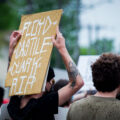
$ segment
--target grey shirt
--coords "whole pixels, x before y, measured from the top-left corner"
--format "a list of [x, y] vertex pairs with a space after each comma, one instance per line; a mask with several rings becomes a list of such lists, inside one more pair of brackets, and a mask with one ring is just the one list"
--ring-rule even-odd
[[3, 104], [1, 107], [1, 109], [0, 120], [12, 120], [10, 116], [9, 115], [7, 108], [8, 104]]
[[68, 113], [67, 120], [119, 120], [120, 118], [120, 101], [115, 98], [98, 97], [94, 96], [90, 96], [88, 97], [83, 99], [76, 102], [72, 104]]
[[69, 108], [67, 107], [58, 107], [58, 114], [53, 115], [55, 116], [55, 120], [66, 120], [67, 115]]

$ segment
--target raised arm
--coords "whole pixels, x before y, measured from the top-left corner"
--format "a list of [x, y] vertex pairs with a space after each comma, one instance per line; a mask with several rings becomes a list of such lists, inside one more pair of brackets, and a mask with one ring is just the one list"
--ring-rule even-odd
[[69, 79], [69, 84], [62, 88], [58, 91], [59, 97], [59, 105], [61, 105], [71, 98], [71, 96], [81, 88], [84, 84], [84, 83], [80, 74], [75, 64], [69, 54], [66, 48], [65, 44], [65, 40], [61, 33], [59, 32], [59, 28], [57, 28], [57, 35], [56, 40], [53, 36], [52, 40], [54, 45], [58, 50], [60, 54], [61, 55], [65, 65], [66, 69], [68, 73]]
[[20, 31], [16, 31], [12, 32], [12, 33], [10, 37], [9, 50], [9, 60], [8, 67], [9, 69], [9, 65], [13, 54], [13, 52], [17, 43], [21, 36], [21, 35]]

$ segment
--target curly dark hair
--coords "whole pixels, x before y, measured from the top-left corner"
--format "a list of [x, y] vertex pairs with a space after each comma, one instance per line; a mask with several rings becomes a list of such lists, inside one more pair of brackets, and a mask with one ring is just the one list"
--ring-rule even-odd
[[120, 84], [120, 56], [116, 55], [117, 54], [108, 53], [104, 53], [104, 55], [103, 53], [97, 61], [96, 59], [96, 62], [91, 66], [92, 70], [93, 81], [94, 85], [98, 91], [105, 92], [111, 92], [115, 90]]

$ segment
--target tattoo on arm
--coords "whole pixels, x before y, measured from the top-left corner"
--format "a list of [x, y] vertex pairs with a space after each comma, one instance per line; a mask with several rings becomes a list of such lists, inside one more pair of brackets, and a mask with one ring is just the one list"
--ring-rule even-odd
[[75, 86], [76, 82], [76, 78], [79, 74], [80, 76], [80, 74], [75, 64], [75, 62], [74, 64], [71, 60], [69, 63], [69, 64], [68, 68], [69, 66], [68, 70], [68, 74], [71, 81], [72, 79], [71, 87], [73, 88]]

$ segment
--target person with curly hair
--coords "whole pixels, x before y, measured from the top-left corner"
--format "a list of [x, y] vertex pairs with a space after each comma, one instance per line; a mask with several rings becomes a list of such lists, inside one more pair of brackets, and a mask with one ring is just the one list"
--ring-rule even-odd
[[116, 99], [116, 95], [119, 93], [120, 85], [120, 56], [110, 53], [105, 53], [107, 54], [102, 54], [98, 60], [91, 66], [92, 70], [93, 83], [97, 90], [97, 92], [94, 96], [90, 96], [81, 100], [77, 101], [78, 102], [73, 103], [68, 113], [67, 120], [119, 120], [120, 118], [120, 113], [119, 115], [120, 109], [120, 104], [119, 100]]

